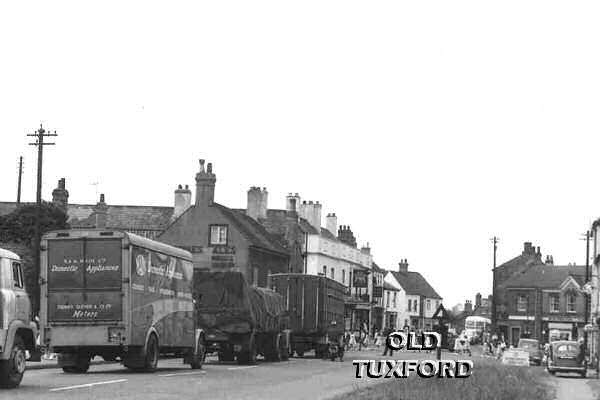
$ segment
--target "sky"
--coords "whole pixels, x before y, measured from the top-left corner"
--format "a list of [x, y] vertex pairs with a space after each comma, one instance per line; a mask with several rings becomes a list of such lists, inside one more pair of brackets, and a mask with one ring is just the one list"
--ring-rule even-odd
[[16, 200], [18, 156], [24, 156], [22, 200], [35, 200], [36, 150], [27, 136], [41, 126], [59, 134], [44, 150], [43, 196], [49, 200], [58, 180], [64, 176], [71, 202], [95, 204], [101, 192], [110, 204], [171, 206], [177, 184], [193, 185], [199, 158], [212, 162], [217, 178], [215, 201], [231, 207], [245, 207], [248, 187], [267, 187], [270, 208], [284, 208], [287, 192], [323, 204], [323, 216], [335, 211], [339, 224], [350, 225], [360, 246], [369, 243], [377, 265], [394, 270], [401, 259], [408, 259], [409, 269], [422, 273], [450, 306], [491, 292], [492, 236], [499, 237], [498, 264], [519, 255], [528, 240], [560, 264], [586, 264], [583, 234], [600, 214], [600, 186], [593, 181], [598, 174], [600, 87], [600, 3], [596, 1], [426, 1], [254, 1], [2, 2], [0, 9], [0, 201]]

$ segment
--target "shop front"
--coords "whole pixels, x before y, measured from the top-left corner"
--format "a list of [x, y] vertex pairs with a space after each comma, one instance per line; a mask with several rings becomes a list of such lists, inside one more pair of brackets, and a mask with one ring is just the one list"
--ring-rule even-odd
[[545, 318], [542, 324], [542, 331], [543, 335], [542, 340], [544, 342], [548, 342], [556, 340], [571, 340], [576, 341], [583, 337], [584, 331], [584, 323], [583, 318], [556, 318], [555, 319]]

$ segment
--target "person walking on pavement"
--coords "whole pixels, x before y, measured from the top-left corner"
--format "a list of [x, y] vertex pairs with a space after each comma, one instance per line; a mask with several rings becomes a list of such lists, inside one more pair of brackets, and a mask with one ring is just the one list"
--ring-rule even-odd
[[383, 330], [383, 335], [384, 351], [382, 355], [382, 356], [386, 356], [389, 350], [391, 356], [393, 356], [393, 350], [389, 348], [388, 349], [387, 342], [388, 336], [394, 331], [391, 324]]

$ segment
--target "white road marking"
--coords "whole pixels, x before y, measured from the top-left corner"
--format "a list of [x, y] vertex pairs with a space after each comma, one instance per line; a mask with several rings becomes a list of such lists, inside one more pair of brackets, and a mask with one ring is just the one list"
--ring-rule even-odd
[[127, 381], [127, 379], [122, 379], [118, 380], [115, 380], [85, 384], [58, 388], [50, 389], [50, 391], [57, 391], [74, 389], [79, 388], [90, 387], [100, 385], [110, 384], [114, 383], [118, 383]]
[[257, 368], [259, 366], [253, 365], [255, 366], [247, 366], [235, 367], [231, 367], [227, 369], [229, 370], [237, 370], [253, 368]]
[[202, 374], [207, 372], [205, 371], [193, 371], [195, 372], [177, 373], [173, 373], [169, 374], [157, 375], [160, 377], [165, 377], [180, 376], [189, 375]]

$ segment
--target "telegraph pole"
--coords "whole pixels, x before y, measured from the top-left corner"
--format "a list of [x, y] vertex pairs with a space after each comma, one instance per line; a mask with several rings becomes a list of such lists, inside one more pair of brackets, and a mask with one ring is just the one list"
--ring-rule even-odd
[[[590, 281], [590, 267], [589, 263], [590, 253], [590, 241], [591, 233], [589, 229], [584, 235], [585, 236], [582, 240], [586, 240], [586, 249], [585, 280], [584, 284]], [[589, 313], [590, 299], [590, 295], [586, 292], [584, 295], [585, 300], [584, 317], [584, 324], [588, 325]], [[588, 338], [588, 332], [584, 331], [584, 346], [587, 350]]]
[[[29, 143], [29, 145], [37, 146], [38, 149], [37, 176], [36, 213], [34, 247], [35, 275], [39, 280], [40, 272], [40, 262], [41, 222], [42, 189], [42, 177], [43, 155], [43, 147], [47, 145], [55, 145], [55, 143], [45, 143], [43, 138], [57, 136], [56, 131], [53, 133], [47, 133], [40, 123], [40, 128], [32, 134], [26, 135], [28, 136], [37, 138], [35, 143]], [[35, 316], [39, 312], [39, 290], [34, 293], [33, 312]]]
[[497, 329], [497, 306], [496, 283], [496, 262], [497, 246], [499, 239], [495, 236], [490, 240], [493, 244], [493, 266], [492, 273], [493, 277], [492, 300], [491, 320], [492, 326], [492, 332], [496, 333]]
[[23, 162], [23, 156], [20, 156], [19, 159], [18, 181], [17, 200], [17, 204], [20, 204], [21, 200], [21, 192], [22, 182]]

